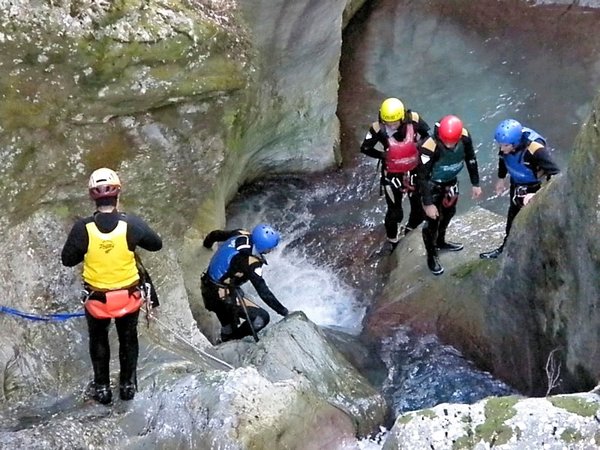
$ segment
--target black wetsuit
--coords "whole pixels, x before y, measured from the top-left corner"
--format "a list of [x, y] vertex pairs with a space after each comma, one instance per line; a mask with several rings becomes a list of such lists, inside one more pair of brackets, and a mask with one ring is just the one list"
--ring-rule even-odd
[[[204, 247], [211, 248], [215, 242], [224, 242], [238, 235], [235, 243], [236, 253], [232, 258], [224, 274], [218, 279], [212, 279], [207, 270], [202, 276], [201, 283], [203, 300], [207, 310], [215, 312], [223, 328], [221, 334], [222, 340], [239, 339], [252, 334], [252, 329], [257, 333], [269, 323], [270, 319], [268, 312], [244, 298], [245, 310], [240, 303], [244, 297], [240, 287], [249, 280], [261, 298], [270, 308], [285, 317], [288, 313], [287, 308], [281, 304], [268, 287], [261, 274], [262, 266], [267, 263], [263, 257], [252, 253], [252, 246], [249, 234], [243, 230], [214, 230], [207, 235], [203, 243]], [[240, 325], [240, 320], [246, 319], [246, 311], [249, 315], [250, 323], [247, 319]]]
[[423, 141], [419, 147], [421, 162], [417, 170], [419, 188], [424, 206], [435, 205], [439, 214], [436, 219], [425, 217], [426, 223], [423, 229], [423, 239], [428, 254], [436, 254], [435, 249], [443, 246], [448, 225], [455, 214], [459, 194], [457, 176], [464, 164], [467, 168], [471, 184], [475, 187], [479, 187], [479, 179], [478, 166], [472, 140], [468, 131], [464, 129], [460, 140], [453, 149], [448, 149], [440, 140], [437, 135], [437, 123], [434, 132], [434, 136]]
[[[557, 174], [561, 171], [552, 159], [548, 150], [545, 146], [538, 149], [533, 153], [527, 150], [532, 141], [524, 140], [520, 145], [516, 147], [512, 154], [522, 153], [522, 158], [521, 163], [537, 175], [540, 181], [531, 183], [518, 183], [510, 177], [510, 202], [507, 217], [504, 240], [502, 246], [504, 246], [515, 218], [524, 205], [522, 201], [523, 197], [529, 193], [536, 193], [541, 187], [543, 178], [548, 179], [552, 176]], [[499, 152], [498, 178], [503, 179], [507, 176], [508, 170], [502, 152]]]
[[[378, 122], [372, 125], [360, 147], [360, 151], [367, 156], [378, 159], [382, 161], [380, 184], [385, 196], [387, 207], [385, 222], [386, 235], [391, 242], [397, 241], [398, 235], [398, 226], [402, 221], [404, 217], [402, 206], [402, 199], [406, 189], [397, 181], [398, 177], [389, 175], [385, 162], [385, 153], [389, 145], [389, 137], [393, 137], [397, 142], [401, 142], [406, 138], [408, 120], [404, 120], [391, 136], [386, 133], [384, 123]], [[411, 209], [408, 221], [405, 230], [409, 231], [417, 227], [422, 223], [424, 216], [419, 191], [416, 189], [408, 193]], [[429, 136], [429, 125], [416, 113], [408, 110], [405, 117], [412, 122], [416, 139], [420, 140]], [[375, 147], [378, 142], [384, 147], [382, 151]], [[408, 174], [409, 179], [412, 174]]]
[[[89, 240], [86, 224], [94, 221], [101, 232], [106, 233], [113, 231], [121, 219], [128, 223], [126, 237], [129, 250], [134, 252], [137, 246], [150, 251], [159, 251], [162, 247], [162, 240], [143, 220], [136, 216], [114, 211], [110, 213], [97, 212], [92, 216], [77, 220], [69, 234], [61, 254], [62, 264], [69, 267], [75, 266], [83, 261], [88, 248]], [[137, 326], [139, 310], [114, 320], [119, 339], [120, 385], [136, 385], [136, 371], [139, 348], [137, 333]], [[109, 369], [110, 353], [108, 334], [111, 319], [95, 319], [86, 309], [86, 314], [89, 336], [89, 350], [94, 372], [94, 382], [98, 385], [110, 385], [110, 373]]]

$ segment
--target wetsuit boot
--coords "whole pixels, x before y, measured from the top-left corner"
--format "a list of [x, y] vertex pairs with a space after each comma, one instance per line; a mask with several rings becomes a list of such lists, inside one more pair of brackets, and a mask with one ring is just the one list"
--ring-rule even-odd
[[445, 271], [439, 262], [437, 255], [433, 254], [428, 254], [427, 257], [427, 264], [430, 271], [435, 275], [440, 275]]
[[112, 401], [112, 392], [109, 385], [105, 384], [99, 384], [92, 382], [89, 388], [88, 392], [92, 399], [104, 405], [110, 404]]
[[119, 390], [120, 398], [122, 400], [126, 401], [133, 400], [136, 391], [136, 387], [134, 383], [130, 383], [126, 382], [127, 383], [121, 383]]
[[493, 250], [488, 252], [480, 253], [480, 258], [483, 259], [495, 259], [499, 257], [503, 252], [503, 245]]
[[441, 228], [438, 233], [436, 244], [436, 249], [443, 251], [459, 251], [463, 249], [464, 245], [460, 243], [447, 242], [445, 238], [446, 230]]
[[444, 241], [442, 242], [438, 242], [437, 246], [436, 246], [438, 250], [445, 251], [461, 251], [464, 247], [465, 246], [461, 243], [456, 243]]

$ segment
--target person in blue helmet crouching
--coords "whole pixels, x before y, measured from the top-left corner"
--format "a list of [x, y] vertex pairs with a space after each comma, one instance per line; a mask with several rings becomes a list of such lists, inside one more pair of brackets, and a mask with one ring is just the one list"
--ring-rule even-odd
[[496, 129], [494, 138], [499, 145], [499, 152], [498, 181], [495, 188], [496, 194], [500, 195], [505, 189], [505, 177], [510, 174], [510, 200], [504, 238], [502, 243], [497, 249], [479, 254], [481, 259], [494, 259], [499, 257], [502, 253], [513, 222], [518, 213], [533, 197], [541, 189], [543, 180], [549, 180], [551, 176], [556, 175], [560, 170], [551, 157], [546, 145], [545, 138], [532, 129], [525, 127], [515, 119], [508, 119], [499, 123]]
[[263, 265], [267, 264], [265, 256], [279, 244], [280, 234], [268, 224], [259, 224], [250, 232], [243, 229], [211, 231], [204, 239], [203, 246], [209, 250], [217, 242], [221, 242], [201, 278], [201, 289], [205, 307], [216, 314], [221, 324], [221, 342], [253, 335], [257, 341], [257, 333], [265, 327], [270, 321], [269, 313], [245, 297], [240, 287], [249, 280], [260, 297], [268, 306], [282, 316], [287, 316], [289, 311], [282, 305], [271, 291], [262, 276]]

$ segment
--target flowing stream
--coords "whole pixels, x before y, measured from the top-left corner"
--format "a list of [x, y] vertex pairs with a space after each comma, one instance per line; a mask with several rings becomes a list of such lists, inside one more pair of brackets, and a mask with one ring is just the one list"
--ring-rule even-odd
[[[481, 206], [504, 215], [508, 200], [493, 193], [497, 157], [492, 134], [498, 121], [514, 117], [545, 135], [558, 163], [565, 168], [575, 135], [589, 111], [591, 100], [599, 83], [600, 48], [597, 37], [582, 41], [583, 36], [591, 36], [600, 14], [596, 11], [558, 7], [535, 7], [495, 1], [469, 2], [380, 0], [363, 9], [345, 31], [338, 115], [341, 120], [343, 167], [335, 171], [298, 178], [289, 177], [265, 181], [246, 187], [228, 208], [228, 227], [250, 227], [259, 222], [269, 222], [281, 231], [284, 242], [270, 258], [264, 275], [271, 289], [290, 310], [303, 310], [314, 323], [362, 338], [361, 323], [384, 284], [391, 267], [389, 259], [376, 255], [384, 240], [383, 221], [385, 202], [378, 194], [375, 161], [359, 154], [358, 148], [384, 97], [400, 97], [408, 107], [420, 112], [430, 125], [447, 113], [459, 114], [475, 139], [484, 195]], [[505, 395], [515, 391], [477, 368], [455, 349], [441, 344], [435, 336], [420, 336], [400, 324], [396, 332], [381, 342], [362, 342], [376, 350], [363, 368], [392, 405], [393, 415], [446, 402], [470, 403], [491, 395]], [[474, 205], [468, 195], [461, 196], [459, 214]], [[470, 185], [466, 173], [460, 174], [464, 194]]]

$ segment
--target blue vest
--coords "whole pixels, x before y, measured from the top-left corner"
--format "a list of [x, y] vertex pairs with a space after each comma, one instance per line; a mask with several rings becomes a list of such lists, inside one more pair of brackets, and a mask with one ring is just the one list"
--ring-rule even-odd
[[244, 235], [238, 235], [233, 237], [232, 237], [220, 245], [215, 254], [210, 261], [207, 272], [212, 281], [219, 283], [222, 282], [230, 267], [232, 259], [239, 253], [239, 249], [236, 246], [236, 240]]
[[529, 167], [524, 164], [524, 156], [533, 141], [546, 145], [546, 141], [545, 138], [535, 131], [529, 128], [523, 127], [523, 136], [522, 140], [525, 141], [527, 145], [523, 148], [513, 153], [506, 155], [502, 155], [506, 165], [506, 167], [511, 178], [511, 183], [520, 185], [521, 184], [530, 184], [539, 183], [540, 181], [534, 172]]

